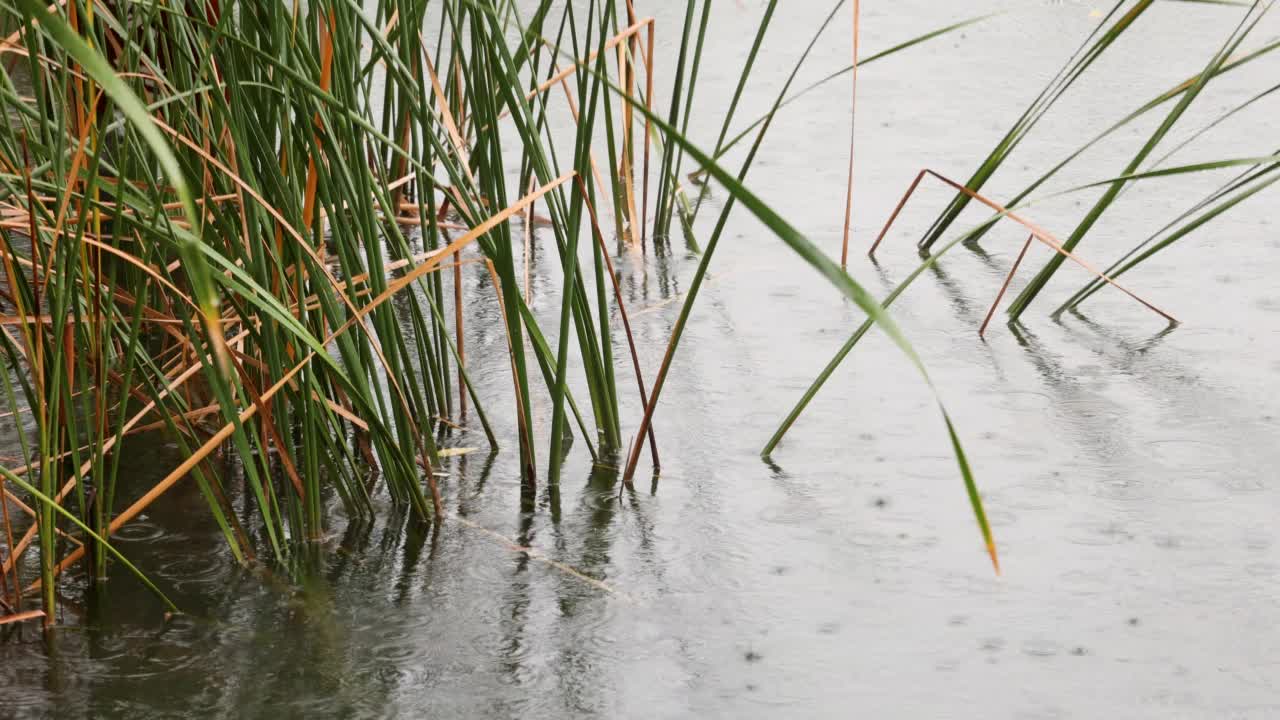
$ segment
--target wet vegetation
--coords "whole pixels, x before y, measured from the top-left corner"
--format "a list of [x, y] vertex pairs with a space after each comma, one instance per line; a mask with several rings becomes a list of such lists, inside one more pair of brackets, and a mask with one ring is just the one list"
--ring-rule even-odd
[[[4, 403], [22, 452], [1, 467], [0, 622], [58, 622], [59, 586], [71, 575], [92, 583], [122, 569], [163, 595], [110, 540], [179, 483], [194, 483], [237, 562], [288, 569], [324, 543], [335, 516], [367, 518], [389, 503], [425, 527], [452, 521], [442, 501], [442, 458], [478, 451], [461, 440], [518, 457], [523, 494], [558, 484], [567, 453], [585, 453], [630, 486], [642, 467], [660, 473], [666, 383], [731, 213], [749, 213], [866, 316], [762, 449], [768, 458], [853, 347], [875, 326], [890, 338], [933, 391], [948, 435], [930, 440], [955, 456], [959, 485], [998, 571], [994, 539], [961, 438], [918, 354], [887, 308], [956, 245], [975, 247], [999, 220], [1015, 222], [1056, 253], [1011, 302], [1011, 319], [1023, 316], [1067, 258], [1087, 268], [1093, 279], [1054, 312], [1067, 312], [1106, 287], [1120, 288], [1171, 323], [1174, 316], [1116, 283], [1120, 276], [1275, 182], [1280, 158], [1265, 147], [1252, 156], [1176, 165], [1166, 137], [1207, 84], [1280, 46], [1249, 43], [1267, 3], [1225, 4], [1242, 20], [1198, 74], [1145, 102], [1005, 202], [985, 196], [983, 186], [1098, 57], [1140, 25], [1153, 0], [1111, 3], [1092, 33], [964, 183], [926, 169], [957, 193], [921, 239], [922, 263], [883, 300], [846, 273], [851, 213], [886, 213], [888, 235], [898, 211], [856, 207], [854, 145], [844, 208], [844, 248], [819, 247], [750, 188], [749, 173], [777, 115], [796, 99], [837, 81], [856, 84], [857, 69], [983, 20], [936, 27], [859, 58], [859, 3], [834, 2], [779, 89], [752, 85], [779, 2], [770, 0], [751, 39], [731, 103], [708, 122], [720, 130], [712, 146], [690, 139], [700, 69], [714, 48], [706, 39], [720, 5], [688, 0], [675, 24], [662, 27], [633, 0], [516, 3], [437, 0], [134, 3], [18, 0], [5, 6], [0, 97], [9, 121], [0, 128], [0, 250]], [[1101, 270], [1087, 261], [1089, 232], [1120, 195], [1138, 181], [1235, 167], [1240, 173]], [[627, 251], [680, 243], [698, 259], [659, 365], [644, 367], [613, 262]], [[1065, 192], [1104, 190], [1064, 240], [1034, 224], [1037, 189], [1103, 138], [1154, 112], [1165, 116], [1113, 176]], [[500, 314], [509, 374], [479, 379], [468, 373], [462, 272], [483, 266]], [[183, 459], [147, 488], [121, 478], [122, 454], [155, 435], [176, 444]], [[795, 84], [813, 49], [853, 33], [854, 62], [804, 88]], [[555, 321], [540, 320], [528, 302], [534, 272], [555, 278]], [[529, 248], [535, 224], [554, 236], [555, 267], [531, 268]], [[739, 118], [739, 100], [751, 92], [771, 98], [761, 117]], [[963, 209], [975, 202], [993, 213], [974, 229], [956, 230]], [[509, 403], [485, 404], [475, 382], [507, 385]], [[674, 57], [654, 58], [657, 33], [678, 36]], [[489, 418], [514, 417], [515, 437], [499, 436]], [[1238, 99], [1224, 119], [1280, 88]], [[644, 413], [626, 418], [622, 398], [635, 393]], [[699, 214], [717, 213], [709, 234], [694, 231]], [[1015, 263], [986, 318], [990, 319], [1020, 265]], [[568, 130], [551, 119], [568, 111]]]

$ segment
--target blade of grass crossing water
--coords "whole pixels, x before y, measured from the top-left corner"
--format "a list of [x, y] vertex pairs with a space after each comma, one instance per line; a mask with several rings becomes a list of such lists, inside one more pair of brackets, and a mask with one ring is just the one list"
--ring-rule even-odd
[[[1239, 45], [1262, 18], [1270, 7], [1255, 2], [1224, 44], [1211, 58], [1193, 86], [1187, 90], [1125, 168], [1121, 176], [1133, 175], [1177, 122]], [[1113, 182], [1063, 243], [1063, 248], [1069, 252], [1075, 249], [1119, 195], [1126, 182], [1123, 177]], [[1011, 305], [1009, 312], [1011, 321], [1016, 321], [1041, 291], [1063, 263], [1060, 255], [1051, 259], [1028, 284]]]

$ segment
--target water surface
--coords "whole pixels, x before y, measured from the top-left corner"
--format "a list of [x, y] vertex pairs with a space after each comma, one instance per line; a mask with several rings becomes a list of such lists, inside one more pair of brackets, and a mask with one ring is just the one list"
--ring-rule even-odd
[[[335, 512], [332, 537], [299, 580], [233, 565], [193, 483], [179, 485], [117, 542], [188, 614], [166, 620], [159, 604], [122, 573], [88, 601], [70, 586], [61, 626], [47, 643], [31, 627], [0, 642], [1, 714], [19, 717], [705, 717], [1264, 718], [1278, 715], [1280, 563], [1277, 530], [1280, 405], [1280, 242], [1273, 194], [1263, 194], [1127, 277], [1130, 286], [1183, 320], [1173, 329], [1124, 296], [1107, 292], [1058, 324], [1046, 312], [1086, 277], [1068, 267], [1018, 329], [996, 324], [983, 342], [975, 331], [1024, 237], [1012, 226], [991, 233], [980, 252], [956, 250], [893, 307], [935, 377], [969, 451], [1001, 550], [1002, 577], [987, 562], [940, 419], [919, 378], [887, 340], [874, 334], [851, 355], [768, 463], [757, 452], [814, 375], [863, 317], [741, 210], [732, 217], [654, 419], [664, 466], [656, 481], [643, 470], [633, 492], [574, 447], [558, 489], [541, 484], [532, 507], [521, 506], [504, 338], [486, 273], [471, 265], [465, 274], [470, 365], [508, 450], [448, 459], [443, 487], [451, 521], [422, 529], [385, 503], [373, 525], [349, 525]], [[965, 177], [1090, 30], [1091, 2], [1010, 3], [1017, 11], [864, 69], [860, 86], [853, 276], [883, 295], [918, 263], [912, 244], [949, 196], [930, 188], [904, 213], [875, 266], [861, 253], [920, 167]], [[1130, 109], [1197, 71], [1238, 20], [1239, 8], [1161, 3], [1068, 94], [987, 190], [1004, 198]], [[842, 81], [791, 106], [773, 126], [750, 185], [829, 252], [839, 254], [850, 92]], [[656, 369], [697, 259], [678, 236], [664, 246], [622, 252], [618, 264], [647, 374]], [[1079, 250], [1099, 263], [1112, 259], [1226, 178], [1148, 183], [1126, 194]], [[755, 3], [718, 3], [698, 97], [697, 141], [711, 146], [761, 8]], [[789, 3], [771, 33], [743, 118], [762, 113], [825, 12], [824, 3]], [[1003, 7], [995, 2], [865, 4], [863, 48], [874, 51], [948, 22]], [[1254, 155], [1274, 130], [1274, 102], [1223, 124], [1179, 159]], [[1276, 74], [1266, 59], [1214, 84], [1179, 127], [1183, 138]], [[1160, 117], [1159, 111], [1067, 172], [1059, 187], [1116, 175]], [[558, 311], [553, 238], [535, 243], [533, 305], [550, 321]], [[136, 490], [177, 461], [170, 446], [133, 444], [123, 477]], [[1093, 197], [1077, 194], [1027, 211], [1041, 225], [1065, 237]], [[848, 63], [843, 24], [816, 52], [803, 78], [814, 79]], [[674, 58], [680, 3], [659, 13], [659, 58]], [[697, 228], [704, 239], [725, 197], [713, 189]], [[624, 391], [624, 422], [633, 429], [641, 409]], [[485, 447], [478, 433], [451, 436], [451, 445]], [[1257, 45], [1280, 30], [1273, 18], [1255, 33]], [[551, 410], [544, 397], [536, 408], [545, 434]], [[619, 388], [630, 388], [629, 368], [619, 365]]]

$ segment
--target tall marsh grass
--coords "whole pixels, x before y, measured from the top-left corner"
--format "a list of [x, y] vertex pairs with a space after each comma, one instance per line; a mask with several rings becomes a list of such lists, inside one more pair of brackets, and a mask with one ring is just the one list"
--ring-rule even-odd
[[[558, 480], [571, 437], [600, 464], [623, 458], [623, 480], [630, 484], [646, 448], [656, 473], [661, 435], [654, 416], [683, 331], [731, 211], [747, 209], [869, 317], [764, 451], [768, 454], [833, 369], [873, 324], [884, 330], [928, 380], [920, 359], [885, 309], [901, 289], [881, 303], [747, 186], [747, 175], [776, 113], [802, 94], [879, 59], [969, 24], [957, 23], [903, 41], [793, 93], [792, 86], [813, 47], [859, 25], [857, 3], [835, 2], [766, 114], [730, 134], [779, 2], [768, 1], [714, 147], [706, 151], [688, 139], [700, 67], [716, 49], [706, 38], [720, 5], [687, 0], [681, 24], [662, 28], [633, 0], [517, 3], [467, 0], [320, 0], [297, 2], [19, 0], [1, 7], [0, 100], [9, 121], [0, 125], [0, 297], [5, 399], [22, 454], [0, 470], [3, 520], [0, 616], [55, 622], [59, 575], [79, 564], [90, 578], [104, 577], [112, 559], [147, 580], [108, 540], [179, 482], [196, 483], [236, 560], [285, 562], [325, 532], [330, 497], [352, 518], [373, 513], [372, 493], [384, 492], [423, 522], [441, 522], [440, 442], [461, 426], [478, 431], [498, 450], [491, 414], [511, 418], [524, 491]], [[677, 231], [700, 258], [659, 369], [644, 368], [636, 351], [609, 246], [671, 242]], [[509, 357], [510, 404], [487, 408], [467, 371], [461, 266], [483, 263], [492, 278]], [[1151, 4], [1119, 2], [1083, 49], [1036, 101], [926, 236], [931, 246], [1061, 92]], [[535, 214], [549, 220], [560, 282], [554, 323], [540, 324], [527, 300], [526, 234]], [[145, 433], [160, 433], [178, 445], [183, 460], [142, 490], [120, 483], [121, 448]], [[1252, 25], [1245, 23], [1197, 77], [1135, 111], [1134, 117], [1176, 98], [1172, 120], [1210, 79], [1252, 58], [1235, 54]], [[1197, 223], [1273, 181], [1273, 163], [1260, 162], [1185, 217]], [[957, 429], [941, 408], [967, 493], [993, 563], [996, 551]], [[702, 198], [689, 176], [714, 179], [728, 196], [708, 237], [693, 234]], [[537, 445], [534, 398], [550, 398], [549, 441]], [[230, 488], [212, 461], [227, 455], [243, 469], [243, 488]], [[656, 33], [678, 33], [675, 56], [655, 58]], [[252, 527], [230, 510], [234, 493], [244, 493], [255, 514]], [[640, 418], [623, 418], [620, 397], [635, 391], [645, 410]], [[751, 146], [738, 168], [722, 166], [728, 150], [747, 140]], [[568, 107], [575, 121], [569, 134], [554, 132], [550, 118]], [[1133, 176], [1161, 138], [1155, 136], [1122, 174]], [[1179, 236], [1172, 228], [1141, 251], [1151, 253]], [[655, 62], [671, 63], [669, 84], [656, 83]], [[626, 338], [629, 358], [614, 357], [616, 337]], [[845, 226], [853, 206], [851, 151]]]

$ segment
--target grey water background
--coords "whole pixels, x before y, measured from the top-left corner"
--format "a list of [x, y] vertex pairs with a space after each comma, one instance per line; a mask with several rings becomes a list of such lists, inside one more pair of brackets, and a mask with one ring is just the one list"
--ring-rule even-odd
[[[1127, 277], [1128, 285], [1183, 321], [1173, 329], [1126, 297], [1107, 291], [1058, 323], [1046, 314], [1087, 276], [1068, 266], [1016, 330], [997, 322], [982, 342], [976, 329], [1026, 235], [1011, 225], [989, 234], [980, 253], [957, 248], [892, 307], [935, 378], [969, 452], [1000, 547], [1004, 575], [991, 572], [933, 399], [899, 351], [875, 332], [847, 359], [768, 463], [757, 453], [809, 382], [864, 317], [741, 209], [735, 211], [684, 339], [655, 420], [664, 471], [653, 481], [643, 468], [632, 492], [575, 446], [558, 489], [541, 484], [532, 508], [521, 505], [504, 335], [486, 273], [472, 265], [465, 272], [469, 364], [507, 449], [489, 457], [480, 433], [455, 434], [449, 442], [481, 450], [447, 460], [442, 484], [452, 521], [423, 529], [384, 503], [373, 525], [347, 525], [335, 511], [333, 535], [299, 579], [234, 566], [194, 484], [180, 484], [116, 542], [189, 613], [166, 621], [158, 603], [121, 572], [102, 595], [79, 605], [72, 585], [60, 627], [47, 643], [34, 628], [0, 641], [0, 712], [20, 717], [543, 717], [1262, 718], [1280, 716], [1277, 529], [1280, 410], [1280, 249], [1274, 191], [1260, 195]], [[863, 252], [920, 167], [964, 179], [1088, 33], [1103, 2], [932, 2], [863, 3], [863, 51], [869, 53], [950, 22], [1000, 8], [1011, 12], [862, 69], [859, 91], [852, 275], [882, 296], [919, 263], [912, 245], [950, 195], [927, 185], [903, 214], [874, 266]], [[1089, 71], [986, 189], [1004, 199], [1132, 108], [1198, 71], [1238, 21], [1243, 8], [1163, 1]], [[790, 106], [777, 118], [747, 183], [830, 254], [839, 255], [849, 126], [849, 84], [842, 79]], [[657, 368], [697, 259], [680, 238], [616, 257], [647, 377]], [[1095, 264], [1111, 260], [1227, 178], [1225, 174], [1145, 183], [1128, 192], [1079, 248]], [[717, 3], [696, 100], [694, 140], [712, 146], [763, 3]], [[763, 113], [829, 5], [800, 2], [778, 13], [740, 118]], [[1264, 102], [1215, 129], [1173, 162], [1256, 155], [1275, 144], [1275, 102]], [[1168, 142], [1168, 147], [1276, 77], [1276, 61], [1266, 58], [1214, 81]], [[1118, 174], [1164, 113], [1158, 110], [1094, 150], [1053, 184], [1055, 190]], [[540, 232], [534, 249], [532, 303], [549, 321], [559, 308], [554, 239]], [[139, 492], [180, 458], [157, 441], [130, 445], [122, 478]], [[1064, 237], [1095, 197], [1083, 192], [1035, 205], [1026, 215]], [[849, 64], [845, 14], [808, 61], [802, 83]], [[658, 60], [671, 71], [684, 4], [659, 3]], [[620, 336], [614, 340], [627, 430], [640, 418]], [[704, 240], [726, 195], [713, 186], [696, 229]], [[1245, 45], [1254, 48], [1280, 32], [1270, 17]], [[544, 438], [551, 410], [543, 398], [535, 408]], [[1037, 247], [1014, 290], [1048, 254]]]

